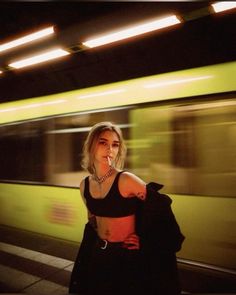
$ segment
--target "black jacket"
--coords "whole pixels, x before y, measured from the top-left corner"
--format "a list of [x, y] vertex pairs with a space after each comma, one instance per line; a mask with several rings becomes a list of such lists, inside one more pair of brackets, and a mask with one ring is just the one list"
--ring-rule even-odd
[[136, 229], [139, 236], [141, 245], [140, 249], [143, 257], [144, 285], [145, 294], [155, 294], [176, 295], [181, 293], [181, 289], [178, 274], [176, 257], [175, 253], [179, 251], [184, 240], [184, 237], [172, 211], [171, 206], [172, 201], [170, 197], [164, 194], [159, 193], [159, 190], [164, 186], [157, 183], [152, 182], [147, 185], [147, 199], [139, 205], [136, 216], [137, 227]]
[[[144, 292], [149, 295], [154, 294], [176, 295], [181, 293], [178, 275], [176, 257], [175, 253], [180, 250], [184, 237], [180, 230], [179, 226], [172, 211], [171, 206], [172, 201], [169, 196], [158, 192], [164, 186], [157, 183], [152, 182], [146, 185], [147, 191], [147, 196], [145, 201], [138, 200], [136, 216], [136, 231], [140, 238], [140, 247], [142, 262], [143, 282], [143, 290], [140, 290], [140, 295]], [[90, 224], [86, 223], [83, 238], [80, 247], [73, 269], [69, 289], [69, 293], [86, 294], [86, 287], [92, 283], [92, 278], [88, 278], [87, 273], [87, 262], [92, 248], [97, 237], [96, 233]]]

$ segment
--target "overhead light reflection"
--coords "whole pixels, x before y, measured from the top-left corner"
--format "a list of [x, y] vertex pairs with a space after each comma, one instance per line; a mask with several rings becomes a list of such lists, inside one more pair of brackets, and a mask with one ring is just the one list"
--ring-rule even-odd
[[[52, 130], [45, 132], [48, 134], [62, 134], [73, 133], [88, 132], [93, 128], [89, 126], [87, 127], [70, 128], [62, 129]], [[134, 126], [134, 124], [117, 124], [117, 127], [122, 128], [120, 129], [126, 128], [130, 128]]]
[[181, 22], [175, 15], [174, 15], [167, 17], [163, 18], [159, 18], [156, 20], [132, 27], [119, 31], [115, 32], [93, 39], [83, 42], [82, 44], [87, 47], [92, 48], [103, 45], [118, 41], [139, 35], [153, 31], [178, 24]]
[[42, 54], [37, 55], [35, 56], [10, 63], [8, 66], [14, 68], [18, 69], [21, 68], [36, 64], [54, 59], [65, 56], [70, 54], [69, 52], [60, 48], [56, 49], [55, 49]]
[[207, 76], [205, 76], [190, 78], [174, 80], [170, 80], [156, 83], [149, 84], [142, 86], [145, 88], [154, 88], [163, 87], [176, 84], [180, 84], [188, 82], [196, 81], [201, 80], [208, 79], [214, 77], [211, 75]]
[[60, 100], [51, 101], [39, 103], [28, 104], [23, 106], [8, 108], [0, 110], [0, 113], [16, 111], [24, 109], [28, 109], [33, 108], [41, 107], [45, 106], [58, 104], [67, 102], [68, 101], [64, 99], [60, 99]]
[[84, 95], [80, 95], [79, 97], [76, 98], [79, 99], [84, 99], [93, 97], [102, 96], [114, 94], [121, 93], [127, 91], [124, 89], [118, 89], [114, 90], [108, 91], [93, 93], [93, 94]]
[[4, 44], [0, 45], [0, 52], [2, 52], [9, 49], [16, 47], [20, 45], [28, 43], [33, 41], [44, 37], [50, 35], [54, 33], [54, 29], [53, 27], [49, 27], [49, 28], [44, 29], [31, 34], [25, 36]]
[[[183, 111], [184, 110], [197, 110], [217, 108], [228, 107], [233, 106], [233, 108], [236, 104], [236, 101], [221, 101], [219, 102], [214, 102], [198, 104], [194, 105], [189, 105], [179, 106], [178, 105], [177, 110]], [[231, 124], [233, 122], [227, 122]]]

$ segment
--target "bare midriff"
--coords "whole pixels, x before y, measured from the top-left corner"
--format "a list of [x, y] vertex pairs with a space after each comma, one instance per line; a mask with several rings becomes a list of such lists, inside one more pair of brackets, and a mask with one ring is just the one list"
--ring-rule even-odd
[[119, 217], [102, 217], [96, 216], [98, 232], [98, 234], [101, 239], [105, 239], [111, 242], [119, 242], [123, 241], [131, 234], [135, 233], [135, 215], [129, 215], [131, 216]]

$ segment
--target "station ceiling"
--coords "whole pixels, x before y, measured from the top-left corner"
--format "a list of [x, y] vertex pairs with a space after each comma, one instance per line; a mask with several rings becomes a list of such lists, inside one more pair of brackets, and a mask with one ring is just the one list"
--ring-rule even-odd
[[[236, 56], [235, 43], [235, 33], [236, 15], [234, 11], [227, 14], [215, 15], [210, 15], [208, 9], [211, 2], [201, 1], [185, 2], [78, 2], [74, 1], [28, 2], [16, 2], [0, 2], [0, 44], [4, 43], [25, 34], [51, 25], [55, 26], [57, 36], [54, 40], [37, 43], [4, 53], [0, 53], [0, 67], [6, 67], [9, 61], [21, 55], [38, 50], [44, 46], [48, 47], [57, 44], [61, 44], [65, 47], [70, 47], [72, 54], [67, 58], [20, 70], [8, 71], [0, 76], [0, 102], [8, 101], [41, 96], [76, 89], [165, 72], [234, 60]], [[79, 51], [77, 44], [96, 33], [118, 28], [130, 23], [156, 16], [166, 15], [173, 12], [183, 18], [183, 24], [177, 28], [168, 29], [108, 46], [83, 51]]]

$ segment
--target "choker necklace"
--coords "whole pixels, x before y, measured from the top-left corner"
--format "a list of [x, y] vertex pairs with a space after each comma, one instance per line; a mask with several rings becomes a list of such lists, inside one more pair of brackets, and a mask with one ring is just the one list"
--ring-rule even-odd
[[108, 172], [101, 177], [100, 178], [95, 174], [92, 175], [94, 180], [99, 184], [103, 183], [106, 179], [110, 177], [114, 171], [113, 167], [109, 167], [111, 168], [107, 171]]

